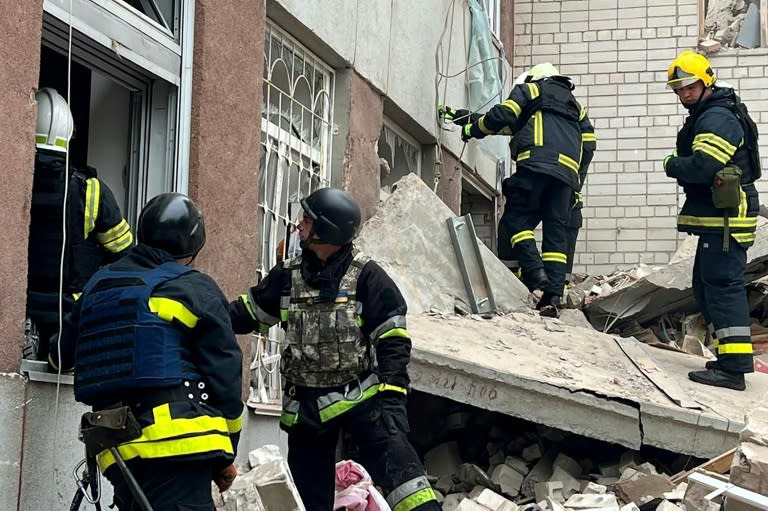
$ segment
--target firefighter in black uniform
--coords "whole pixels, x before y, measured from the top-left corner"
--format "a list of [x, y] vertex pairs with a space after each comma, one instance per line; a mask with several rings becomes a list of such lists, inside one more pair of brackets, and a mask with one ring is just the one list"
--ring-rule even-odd
[[[49, 338], [59, 330], [59, 286], [62, 279], [62, 310], [64, 315], [69, 312], [75, 299], [87, 281], [102, 265], [117, 259], [133, 244], [133, 235], [110, 190], [91, 167], [82, 170], [70, 167], [68, 175], [65, 168], [68, 146], [73, 130], [73, 119], [65, 99], [52, 88], [44, 88], [37, 91], [38, 111], [36, 135], [36, 154], [33, 186], [28, 254], [27, 316], [36, 328], [40, 341], [39, 347], [33, 342], [25, 345], [25, 357], [47, 359]], [[61, 252], [64, 239], [63, 220], [65, 188], [67, 184], [66, 219], [66, 243], [64, 247], [63, 276], [61, 272]]]
[[288, 463], [307, 511], [333, 511], [335, 454], [339, 429], [348, 432], [360, 448], [361, 462], [371, 474], [375, 483], [383, 488], [390, 506], [399, 511], [440, 509], [417, 455], [407, 438], [409, 430], [406, 408], [406, 398], [410, 381], [406, 367], [410, 357], [411, 343], [406, 326], [406, 305], [396, 285], [380, 266], [357, 250], [352, 243], [361, 222], [361, 212], [353, 198], [338, 188], [322, 188], [300, 201], [305, 213], [298, 225], [303, 254], [277, 264], [259, 284], [229, 306], [235, 332], [264, 331], [280, 322], [286, 333], [286, 346], [281, 357], [281, 371], [286, 380], [281, 426], [288, 434]]
[[[493, 135], [512, 135], [511, 147], [512, 157], [516, 162], [516, 173], [503, 181], [502, 188], [506, 201], [499, 228], [499, 253], [503, 256], [512, 256], [519, 264], [523, 281], [531, 291], [541, 288], [544, 292], [537, 306], [542, 315], [556, 317], [563, 293], [568, 255], [567, 228], [575, 193], [580, 190], [596, 145], [594, 130], [585, 110], [573, 96], [574, 85], [568, 77], [562, 76], [552, 64], [545, 63], [532, 67], [513, 88], [507, 100], [493, 107], [485, 115], [471, 114], [465, 110], [447, 111], [446, 118], [462, 126], [462, 141]], [[541, 221], [543, 225], [542, 254], [537, 251], [533, 230]]]
[[730, 86], [715, 87], [716, 77], [706, 57], [686, 50], [669, 65], [667, 84], [677, 95], [689, 114], [677, 137], [676, 150], [662, 162], [667, 176], [675, 178], [685, 191], [686, 200], [679, 214], [677, 224], [679, 231], [699, 236], [693, 271], [693, 287], [697, 304], [708, 323], [717, 348], [717, 361], [708, 363], [706, 370], [689, 372], [689, 378], [695, 382], [738, 390], [746, 389], [744, 374], [754, 371], [748, 302], [745, 287], [746, 251], [754, 242], [759, 206], [758, 193], [753, 183], [761, 175], [757, 141], [757, 130], [745, 107]]
[[[98, 410], [128, 405], [141, 426], [141, 436], [119, 445], [118, 449], [154, 509], [212, 509], [211, 480], [223, 490], [228, 488], [237, 473], [233, 464], [242, 423], [242, 354], [231, 327], [226, 298], [212, 278], [188, 266], [206, 242], [202, 213], [188, 197], [173, 192], [154, 197], [141, 212], [137, 233], [139, 244], [120, 260], [98, 271], [89, 281], [61, 331], [61, 367], [75, 367], [75, 399]], [[99, 467], [115, 487], [115, 502], [121, 511], [139, 509], [109, 450], [96, 455]], [[53, 363], [58, 351], [53, 350]]]

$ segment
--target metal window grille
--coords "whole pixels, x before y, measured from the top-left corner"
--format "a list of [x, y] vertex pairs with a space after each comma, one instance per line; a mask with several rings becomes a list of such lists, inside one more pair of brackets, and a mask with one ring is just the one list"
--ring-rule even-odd
[[[294, 227], [301, 213], [299, 200], [320, 187], [328, 186], [330, 175], [334, 75], [331, 69], [290, 36], [268, 22], [266, 32], [261, 146], [259, 219], [261, 227], [261, 258], [257, 273], [262, 277], [280, 260], [295, 256], [299, 253], [298, 240]], [[280, 404], [281, 384], [279, 370], [279, 357], [283, 333], [281, 328], [274, 327], [265, 335], [257, 335], [254, 339], [254, 358], [251, 368], [251, 393], [249, 404], [257, 408]]]

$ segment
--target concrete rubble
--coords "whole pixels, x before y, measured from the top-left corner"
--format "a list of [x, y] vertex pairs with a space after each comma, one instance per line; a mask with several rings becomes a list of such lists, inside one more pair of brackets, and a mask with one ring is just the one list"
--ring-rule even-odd
[[[453, 313], [457, 305], [469, 311], [469, 302], [445, 220], [457, 216], [426, 185], [416, 174], [409, 174], [397, 181], [395, 190], [379, 208], [374, 216], [365, 222], [355, 244], [380, 264], [396, 282], [408, 304], [410, 314], [426, 313], [432, 310], [444, 313]], [[480, 242], [482, 257], [497, 307], [500, 312], [509, 312], [529, 308], [530, 300], [528, 290], [495, 256], [487, 247]]]
[[[729, 482], [762, 495], [768, 495], [768, 408], [761, 407], [752, 411], [747, 418], [747, 423], [740, 435], [740, 442], [734, 455], [730, 471]], [[739, 510], [753, 509], [748, 507], [740, 506]]]
[[730, 47], [737, 46], [737, 39], [739, 35], [750, 6], [753, 2], [746, 0], [709, 0], [707, 3], [707, 8], [704, 31], [708, 38], [720, 42], [723, 46]]
[[[703, 389], [684, 378], [687, 371], [704, 365], [706, 328], [695, 314], [685, 314], [693, 304], [690, 281], [695, 240], [685, 242], [671, 264], [660, 267], [642, 267], [605, 278], [587, 277], [573, 285], [571, 303], [586, 305], [587, 319], [579, 309], [564, 310], [560, 320], [544, 320], [531, 310], [532, 296], [486, 247], [481, 246], [483, 262], [498, 306], [496, 315], [466, 315], [468, 299], [445, 221], [454, 215], [416, 175], [401, 179], [360, 233], [359, 246], [379, 262], [399, 285], [409, 306], [408, 328], [414, 342], [410, 370], [414, 391], [410, 399], [413, 445], [423, 455], [428, 477], [446, 511], [477, 511], [500, 510], [593, 511], [678, 510], [713, 511], [714, 504], [699, 495], [697, 485], [671, 478], [699, 462], [687, 455], [707, 460], [733, 448], [744, 425], [743, 410], [754, 408], [768, 390], [768, 377], [751, 376], [748, 391], [736, 394], [722, 389]], [[638, 337], [673, 351], [640, 349], [646, 362], [619, 348], [615, 337], [595, 331], [595, 327], [636, 328]], [[749, 254], [750, 279], [768, 274], [768, 223], [761, 223], [756, 244]], [[680, 405], [660, 383], [637, 368], [653, 367], [696, 404], [693, 408]], [[663, 460], [644, 459], [640, 451], [646, 446], [659, 447], [674, 457]], [[573, 447], [597, 439], [613, 446], [609, 455], [603, 448]], [[680, 311], [681, 316], [662, 323], [662, 329], [647, 323]], [[762, 466], [750, 460], [742, 474], [761, 474]], [[679, 328], [679, 346], [671, 346], [667, 332]], [[617, 445], [630, 448], [616, 453]]]
[[[620, 321], [633, 320], [642, 325], [657, 319], [664, 314], [696, 310], [691, 284], [691, 278], [693, 266], [693, 250], [690, 255], [668, 265], [652, 267], [641, 266], [634, 270], [618, 272], [612, 276], [603, 278], [591, 277], [585, 280], [589, 285], [593, 278], [595, 282], [589, 289], [598, 288], [602, 290], [585, 306], [584, 310], [592, 325], [598, 330], [609, 331], [611, 325]], [[768, 275], [768, 224], [763, 218], [758, 227], [756, 243], [748, 250], [747, 281], [750, 282]], [[689, 247], [692, 241], [688, 241], [686, 247]]]
[[287, 463], [280, 454], [278, 445], [266, 445], [249, 453], [249, 467], [239, 467], [239, 474], [228, 491], [220, 493], [214, 485], [212, 491], [216, 511], [306, 511], [291, 476]]

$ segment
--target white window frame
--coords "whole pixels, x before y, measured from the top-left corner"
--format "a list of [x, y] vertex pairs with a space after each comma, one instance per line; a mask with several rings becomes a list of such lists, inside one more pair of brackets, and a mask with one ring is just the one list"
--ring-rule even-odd
[[502, 0], [479, 0], [479, 1], [488, 17], [490, 27], [493, 34], [497, 39], [501, 39], [501, 28], [500, 24], [501, 16], [501, 10], [500, 8]]
[[[175, 0], [180, 18], [175, 20], [173, 32], [119, 0], [43, 0], [42, 44], [57, 51], [67, 53], [70, 22], [72, 27], [72, 59], [126, 88], [131, 96], [129, 178], [131, 184], [124, 216], [135, 227], [141, 207], [151, 196], [164, 191], [178, 191], [186, 193], [188, 186], [188, 175], [194, 31], [194, 0]], [[58, 376], [49, 374], [45, 362], [22, 360], [22, 369], [32, 380], [56, 382]], [[151, 179], [150, 170], [163, 168], [163, 179]], [[71, 383], [71, 377], [64, 377], [61, 383]]]
[[[195, 0], [176, 0], [180, 19], [174, 21], [175, 28], [173, 32], [120, 0], [43, 0], [44, 11], [61, 22], [68, 25], [71, 21], [73, 29], [113, 54], [128, 67], [138, 71], [150, 79], [159, 78], [175, 86], [174, 103], [178, 114], [174, 116], [172, 127], [173, 139], [168, 141], [172, 156], [169, 162], [173, 176], [168, 186], [173, 190], [184, 193], [188, 192], [189, 144], [190, 139]], [[100, 64], [84, 56], [84, 64], [93, 68]], [[140, 195], [137, 199], [142, 205], [148, 197]]]
[[[267, 20], [265, 31], [265, 66], [263, 86], [264, 93], [261, 126], [261, 178], [258, 208], [261, 222], [261, 255], [257, 272], [261, 278], [277, 263], [277, 249], [282, 238], [291, 248], [297, 242], [289, 243], [288, 226], [296, 223], [300, 214], [298, 200], [320, 187], [329, 185], [331, 177], [331, 157], [335, 74], [333, 70], [286, 32]], [[276, 326], [271, 328], [265, 335], [254, 335], [252, 352], [254, 356], [251, 366], [251, 391], [247, 404], [260, 413], [279, 414], [282, 394], [282, 384], [279, 367], [283, 330]], [[301, 101], [295, 94], [300, 88], [309, 100], [310, 105]], [[277, 82], [287, 78], [284, 84]]]

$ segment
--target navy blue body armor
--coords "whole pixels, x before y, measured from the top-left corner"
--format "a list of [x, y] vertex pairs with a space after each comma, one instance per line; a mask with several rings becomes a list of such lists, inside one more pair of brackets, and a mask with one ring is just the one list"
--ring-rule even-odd
[[104, 269], [97, 272], [84, 288], [80, 329], [76, 352], [75, 379], [75, 396], [78, 401], [91, 405], [104, 405], [125, 399], [142, 390], [177, 386], [185, 380], [199, 380], [200, 376], [185, 345], [186, 335], [180, 327], [160, 318], [150, 310], [149, 299], [157, 286], [194, 270], [174, 262], [167, 262], [151, 270], [138, 272]]

